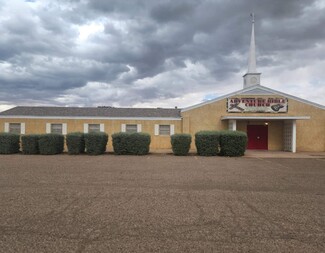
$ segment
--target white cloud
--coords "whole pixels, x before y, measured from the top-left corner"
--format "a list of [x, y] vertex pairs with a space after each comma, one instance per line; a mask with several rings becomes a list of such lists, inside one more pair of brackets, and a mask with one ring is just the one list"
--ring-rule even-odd
[[92, 23], [84, 25], [82, 25], [78, 27], [79, 33], [79, 38], [77, 38], [81, 41], [87, 40], [89, 36], [94, 35], [92, 34], [100, 33], [104, 31], [104, 27], [103, 24], [95, 22], [92, 22]]

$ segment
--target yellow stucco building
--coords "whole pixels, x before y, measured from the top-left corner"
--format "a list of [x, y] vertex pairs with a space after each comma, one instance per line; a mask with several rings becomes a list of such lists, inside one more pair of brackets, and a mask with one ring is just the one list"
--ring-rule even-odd
[[[145, 132], [151, 135], [151, 149], [171, 149], [170, 135], [177, 133], [190, 133], [193, 137], [192, 146], [194, 150], [194, 136], [196, 132], [204, 130], [238, 130], [246, 132], [248, 136], [248, 149], [254, 149], [288, 151], [294, 152], [299, 151], [325, 151], [325, 106], [318, 104], [287, 94], [260, 85], [260, 74], [256, 70], [254, 24], [253, 19], [249, 58], [248, 71], [244, 76], [244, 85], [243, 89], [209, 101], [182, 109], [144, 108], [125, 108], [103, 107], [92, 108], [70, 107], [29, 107], [19, 106], [0, 113], [0, 132], [12, 132], [22, 134], [60, 133], [65, 135], [70, 132], [83, 132], [102, 131], [110, 135], [117, 132]], [[112, 143], [110, 138], [107, 149], [112, 150]]]
[[182, 117], [183, 132], [187, 132], [193, 135], [198, 131], [203, 130], [221, 130], [225, 129], [234, 130], [238, 130], [246, 132], [248, 136], [248, 149], [254, 149], [288, 151], [294, 152], [299, 151], [325, 151], [325, 107], [299, 98], [258, 85], [254, 85], [244, 89], [210, 101], [183, 109], [181, 113]]
[[[103, 131], [110, 135], [117, 132], [145, 132], [151, 135], [151, 149], [171, 149], [170, 135], [177, 133], [190, 133], [194, 137], [195, 133], [202, 130], [238, 130], [246, 132], [249, 140], [248, 149], [280, 150], [293, 152], [300, 151], [325, 151], [325, 110], [324, 106], [317, 104], [283, 93], [262, 86], [257, 84], [215, 99], [183, 109], [143, 108], [120, 108], [106, 107], [90, 108], [68, 107], [27, 107], [19, 106], [0, 113], [0, 132], [13, 132], [21, 134], [58, 133], [66, 134], [70, 132], [80, 132]], [[110, 139], [107, 149], [112, 150], [112, 144]], [[193, 140], [192, 149], [196, 148]]]
[[[71, 132], [81, 132], [85, 133], [92, 132], [105, 132], [110, 135], [117, 132], [145, 132], [151, 134], [151, 149], [165, 149], [170, 148], [170, 135], [182, 132], [181, 123], [180, 109], [146, 108], [125, 108], [103, 107], [92, 108], [68, 107], [27, 107], [19, 106], [0, 113], [0, 132], [13, 132], [21, 134], [59, 133], [64, 134]], [[112, 143], [109, 139], [108, 149], [112, 151]]]

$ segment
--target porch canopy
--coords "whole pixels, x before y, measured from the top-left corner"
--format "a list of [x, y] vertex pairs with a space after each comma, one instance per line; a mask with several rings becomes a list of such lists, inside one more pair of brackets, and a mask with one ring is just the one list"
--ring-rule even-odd
[[289, 151], [295, 153], [296, 151], [296, 120], [306, 120], [310, 119], [310, 116], [223, 116], [222, 115], [221, 120], [228, 120], [228, 129], [233, 131], [237, 130], [237, 122], [238, 120], [267, 121], [271, 121], [280, 120], [284, 122], [283, 135], [283, 141], [284, 151]]

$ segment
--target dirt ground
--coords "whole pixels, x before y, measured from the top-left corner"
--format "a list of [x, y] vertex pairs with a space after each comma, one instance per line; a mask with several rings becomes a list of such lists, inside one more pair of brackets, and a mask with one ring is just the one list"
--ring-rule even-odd
[[325, 159], [321, 158], [254, 158], [197, 157], [199, 156], [177, 157], [171, 155], [155, 154], [139, 157], [107, 154], [99, 156], [70, 156], [66, 154], [57, 156], [21, 155], [0, 155], [0, 252], [194, 252], [325, 252]]

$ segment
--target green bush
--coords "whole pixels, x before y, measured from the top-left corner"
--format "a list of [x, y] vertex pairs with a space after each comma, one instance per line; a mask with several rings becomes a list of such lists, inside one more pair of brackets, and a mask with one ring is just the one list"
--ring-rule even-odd
[[195, 143], [198, 155], [203, 156], [215, 156], [218, 154], [219, 138], [219, 132], [215, 131], [200, 131], [195, 134]]
[[40, 135], [32, 134], [28, 135], [24, 135], [21, 137], [22, 147], [22, 152], [25, 154], [39, 154], [39, 146], [38, 142], [40, 137]]
[[128, 155], [126, 154], [135, 155], [145, 155], [149, 153], [149, 151], [151, 139], [150, 135], [146, 133], [133, 133], [119, 132], [121, 133], [116, 133], [112, 135], [112, 141], [113, 145], [114, 153], [118, 155]]
[[86, 153], [90, 155], [99, 155], [105, 153], [108, 140], [108, 136], [106, 133], [100, 132], [93, 132], [84, 135], [85, 141], [85, 145]]
[[11, 133], [0, 133], [0, 154], [11, 154], [18, 153], [20, 148], [20, 135]]
[[184, 156], [187, 155], [190, 149], [191, 140], [192, 138], [190, 134], [175, 134], [171, 136], [171, 142], [172, 148], [174, 155], [180, 156]]
[[64, 136], [61, 134], [43, 134], [41, 135], [40, 136], [38, 142], [40, 154], [45, 155], [50, 155], [59, 154], [63, 152], [64, 146]]
[[219, 155], [224, 156], [243, 156], [246, 150], [247, 144], [247, 135], [245, 132], [237, 131], [221, 131], [220, 134], [219, 138], [220, 146], [220, 151]]
[[73, 155], [77, 154], [84, 153], [85, 149], [85, 141], [84, 134], [80, 132], [73, 132], [75, 133], [70, 133], [66, 135], [66, 142], [68, 150], [68, 154]]

